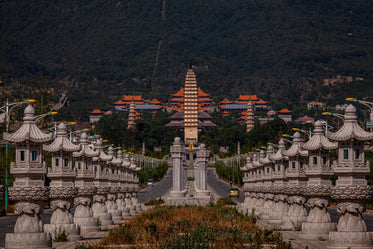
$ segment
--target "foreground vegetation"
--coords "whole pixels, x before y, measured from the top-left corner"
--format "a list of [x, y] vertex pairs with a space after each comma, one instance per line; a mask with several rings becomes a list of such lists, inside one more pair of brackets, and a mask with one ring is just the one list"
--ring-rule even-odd
[[287, 248], [291, 248], [291, 245], [283, 241], [280, 233], [270, 230], [261, 230], [255, 224], [255, 219], [251, 216], [243, 215], [234, 208], [218, 205], [205, 206], [207, 207], [187, 206], [180, 207], [170, 206], [166, 206], [162, 207], [158, 206], [151, 210], [130, 220], [125, 224], [118, 227], [110, 231], [108, 236], [104, 238], [101, 243], [88, 245], [84, 248], [101, 248], [107, 245], [119, 245], [123, 244], [132, 245], [136, 245], [136, 248], [141, 248], [147, 246], [151, 248], [232, 248], [259, 248], [263, 244], [269, 244], [276, 245], [279, 249]]

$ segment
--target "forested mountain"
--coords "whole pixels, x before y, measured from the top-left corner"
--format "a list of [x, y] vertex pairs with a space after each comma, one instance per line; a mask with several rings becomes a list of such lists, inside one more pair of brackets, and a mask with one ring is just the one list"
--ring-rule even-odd
[[[2, 0], [0, 4], [0, 71], [2, 75], [3, 100], [8, 92], [18, 98], [26, 95], [16, 82], [33, 87], [34, 81], [42, 74], [46, 77], [55, 94], [65, 91], [70, 101], [70, 111], [80, 115], [95, 107], [108, 108], [120, 95], [139, 93], [148, 98], [156, 97], [165, 102], [170, 94], [181, 86], [189, 63], [194, 64], [200, 87], [218, 100], [224, 97], [236, 98], [240, 94], [256, 94], [275, 103], [281, 102], [288, 105], [315, 99], [334, 104], [350, 94], [361, 98], [373, 96], [373, 30], [373, 2], [364, 0], [275, 0], [195, 0], [189, 1], [171, 0], [82, 0], [78, 1], [36, 0], [24, 1]], [[326, 86], [322, 86], [322, 79], [333, 78], [338, 75], [360, 77], [363, 81]]]

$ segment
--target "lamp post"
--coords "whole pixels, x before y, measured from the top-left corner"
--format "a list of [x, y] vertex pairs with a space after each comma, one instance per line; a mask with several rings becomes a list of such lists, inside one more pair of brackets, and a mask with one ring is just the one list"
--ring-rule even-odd
[[355, 99], [357, 98], [347, 98], [344, 100], [348, 101], [352, 101], [360, 103], [368, 107], [370, 111], [370, 120], [373, 124], [373, 102], [371, 102]]
[[[6, 131], [7, 133], [9, 128], [10, 115], [11, 111], [16, 107], [22, 104], [35, 102], [35, 100], [31, 99], [27, 99], [21, 102], [17, 102], [9, 104], [8, 99], [7, 100], [6, 105], [0, 108], [0, 109], [4, 114], [5, 112]], [[9, 209], [8, 208], [8, 172], [7, 168], [8, 160], [8, 142], [6, 142], [6, 152], [5, 171], [5, 183], [4, 190], [5, 196], [4, 194], [5, 203], [4, 201], [5, 210]]]
[[303, 129], [297, 128], [292, 128], [292, 130], [301, 132], [307, 135], [309, 139], [312, 137], [312, 133], [311, 130], [309, 131]]

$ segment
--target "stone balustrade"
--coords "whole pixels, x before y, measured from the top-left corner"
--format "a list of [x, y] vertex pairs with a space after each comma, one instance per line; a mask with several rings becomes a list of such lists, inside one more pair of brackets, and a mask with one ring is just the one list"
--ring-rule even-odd
[[[22, 126], [15, 133], [4, 133], [4, 140], [16, 144], [16, 161], [11, 163], [10, 172], [15, 177], [14, 186], [9, 188], [9, 198], [15, 202], [15, 212], [19, 215], [13, 233], [6, 233], [5, 248], [52, 248], [51, 238], [64, 231], [70, 241], [79, 240], [86, 237], [91, 237], [90, 232], [96, 232], [108, 225], [122, 222], [127, 218], [142, 211], [143, 207], [137, 200], [137, 194], [139, 190], [137, 173], [140, 169], [136, 165], [133, 159], [119, 151], [116, 158], [113, 148], [109, 148], [108, 155], [103, 151], [101, 139], [95, 143], [96, 150], [91, 149], [88, 143], [88, 136], [84, 131], [80, 137], [71, 143], [67, 136], [66, 127], [62, 122], [57, 128], [57, 136], [53, 141], [52, 134], [43, 133], [37, 126], [34, 108], [30, 105], [26, 107]], [[54, 211], [51, 218], [50, 224], [43, 224], [39, 217], [43, 210], [45, 200], [49, 200]], [[51, 153], [52, 157], [52, 163], [48, 168], [43, 159], [43, 151]], [[49, 186], [45, 186], [44, 180], [48, 176], [51, 180]], [[75, 205], [74, 215], [69, 211]]]
[[[328, 136], [324, 135], [323, 124], [319, 121], [315, 122], [314, 135], [305, 143], [298, 132], [294, 134], [291, 146], [287, 150], [283, 140], [279, 141], [278, 150], [274, 151], [273, 146], [268, 146], [267, 151], [262, 150], [258, 153], [254, 153], [247, 157], [246, 165], [240, 168], [244, 172], [243, 183], [244, 181], [245, 200], [240, 208], [243, 212], [256, 214], [261, 219], [278, 228], [297, 230], [301, 230], [301, 237], [308, 239], [318, 239], [329, 240], [329, 248], [373, 248], [373, 241], [372, 234], [368, 232], [361, 213], [365, 210], [365, 201], [372, 197], [372, 188], [366, 184], [365, 175], [369, 173], [369, 163], [364, 161], [364, 145], [373, 140], [373, 133], [366, 132], [357, 124], [356, 108], [351, 105], [346, 108], [344, 125], [336, 132], [328, 132]], [[341, 215], [338, 224], [332, 223], [331, 218], [327, 210], [331, 199], [337, 201], [337, 210]], [[338, 158], [331, 164], [330, 151], [337, 151]], [[339, 178], [333, 186], [330, 178], [334, 174]], [[305, 207], [306, 205], [311, 209], [308, 213]]]

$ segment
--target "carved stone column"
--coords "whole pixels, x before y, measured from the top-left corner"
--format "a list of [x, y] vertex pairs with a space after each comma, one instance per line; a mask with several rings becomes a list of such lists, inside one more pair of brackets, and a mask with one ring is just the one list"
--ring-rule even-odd
[[175, 198], [184, 197], [186, 193], [186, 192], [183, 187], [183, 170], [182, 157], [184, 146], [183, 148], [182, 143], [179, 137], [176, 137], [172, 146], [171, 147], [171, 154], [173, 166], [173, 189], [170, 194], [171, 197]]
[[337, 143], [332, 143], [324, 136], [323, 125], [320, 120], [314, 123], [315, 128], [313, 135], [307, 143], [303, 144], [303, 148], [309, 151], [309, 161], [306, 167], [305, 173], [308, 178], [308, 184], [304, 195], [309, 198], [307, 204], [311, 209], [307, 218], [307, 221], [302, 224], [302, 232], [301, 237], [309, 239], [329, 239], [329, 231], [335, 231], [336, 227], [335, 223], [332, 223], [330, 215], [327, 210], [327, 208], [330, 202], [330, 194], [332, 186], [330, 179], [333, 173], [333, 170], [329, 162], [329, 151], [338, 147]]
[[273, 184], [272, 188], [275, 195], [274, 198], [274, 204], [273, 208], [270, 212], [269, 222], [273, 224], [281, 224], [283, 217], [287, 215], [289, 207], [287, 200], [288, 196], [285, 193], [287, 182], [287, 178], [285, 172], [285, 170], [288, 164], [288, 157], [281, 155], [286, 149], [284, 141], [280, 139], [278, 147], [278, 151], [273, 155], [268, 158], [274, 162], [273, 179]]
[[23, 122], [22, 126], [15, 133], [4, 133], [4, 139], [9, 142], [16, 144], [16, 163], [12, 162], [10, 166], [10, 173], [15, 177], [14, 186], [9, 188], [9, 198], [16, 202], [15, 207], [15, 213], [19, 215], [14, 228], [14, 233], [7, 233], [5, 237], [5, 248], [51, 248], [52, 244], [50, 234], [43, 232], [43, 224], [39, 216], [43, 211], [44, 208], [43, 201], [48, 200], [49, 188], [44, 186], [44, 179], [47, 172], [47, 168], [46, 164], [43, 160], [42, 144], [51, 141], [53, 135], [43, 133], [36, 125], [35, 109], [30, 105], [25, 108]]
[[288, 213], [283, 219], [282, 228], [287, 229], [300, 230], [303, 222], [307, 221], [307, 212], [304, 206], [306, 200], [303, 194], [305, 189], [304, 186], [307, 185], [307, 178], [304, 171], [305, 159], [308, 155], [308, 151], [302, 149], [303, 140], [298, 132], [296, 132], [293, 137], [293, 143], [291, 147], [287, 150], [281, 153], [289, 158], [288, 167], [285, 172], [287, 177], [288, 181], [285, 193], [289, 196], [288, 201], [290, 205]]
[[346, 108], [344, 125], [335, 133], [328, 132], [329, 139], [338, 142], [338, 160], [333, 165], [333, 169], [338, 178], [332, 192], [332, 198], [337, 200], [337, 209], [341, 214], [337, 227], [337, 231], [329, 233], [329, 238], [330, 248], [373, 248], [372, 234], [367, 231], [366, 225], [361, 214], [365, 211], [365, 201], [372, 196], [371, 186], [367, 186], [365, 177], [370, 171], [369, 163], [364, 160], [364, 144], [373, 140], [373, 133], [367, 132], [360, 127], [357, 122], [356, 110], [354, 106], [350, 105]]
[[74, 180], [76, 176], [76, 171], [73, 167], [72, 152], [80, 150], [81, 146], [71, 143], [67, 137], [66, 126], [62, 122], [57, 128], [57, 136], [52, 144], [43, 146], [44, 151], [52, 153], [52, 164], [50, 168], [48, 168], [48, 176], [51, 180], [50, 187], [50, 193], [49, 197], [51, 200], [51, 206], [54, 210], [52, 215], [50, 224], [45, 224], [44, 227], [45, 232], [48, 232], [53, 238], [64, 231], [68, 236], [68, 240], [72, 241], [81, 240], [81, 236], [79, 234], [79, 226], [75, 224], [70, 210], [73, 204], [73, 200], [76, 196], [79, 190], [74, 185]]
[[106, 204], [108, 211], [109, 214], [111, 214], [114, 224], [118, 224], [123, 223], [122, 213], [119, 209], [117, 203], [117, 196], [121, 189], [119, 183], [119, 170], [118, 166], [122, 164], [122, 160], [118, 158], [115, 158], [113, 154], [113, 148], [109, 146], [108, 155], [113, 157], [114, 158], [110, 161], [108, 163], [109, 170], [108, 177], [110, 188], [110, 193], [108, 193], [107, 198]]
[[205, 144], [201, 144], [199, 149], [197, 152], [197, 157], [198, 169], [197, 171], [199, 184], [197, 184], [198, 188], [196, 189], [196, 193], [197, 197], [201, 197], [208, 200], [210, 195], [210, 191], [207, 190], [206, 171], [206, 166], [209, 154], [209, 151], [206, 149]]
[[94, 187], [93, 180], [95, 176], [92, 162], [92, 158], [99, 155], [99, 152], [93, 151], [88, 145], [88, 136], [85, 132], [81, 134], [80, 140], [81, 150], [72, 154], [75, 159], [75, 166], [76, 172], [75, 185], [78, 189], [77, 197], [74, 200], [74, 204], [76, 208], [74, 215], [74, 223], [80, 226], [80, 234], [84, 237], [89, 236], [90, 233], [99, 231], [98, 222], [96, 218], [94, 218], [92, 208], [91, 210], [92, 200], [92, 196], [96, 191], [96, 187]]
[[99, 152], [98, 156], [93, 158], [93, 164], [95, 171], [94, 186], [98, 189], [93, 197], [93, 201], [92, 210], [95, 218], [97, 218], [100, 226], [105, 227], [113, 224], [112, 218], [107, 209], [106, 203], [106, 199], [107, 195], [110, 191], [110, 187], [108, 181], [108, 172], [109, 170], [107, 164], [108, 161], [112, 160], [113, 157], [105, 154], [102, 145], [102, 141], [99, 139], [95, 145], [95, 149]]

